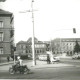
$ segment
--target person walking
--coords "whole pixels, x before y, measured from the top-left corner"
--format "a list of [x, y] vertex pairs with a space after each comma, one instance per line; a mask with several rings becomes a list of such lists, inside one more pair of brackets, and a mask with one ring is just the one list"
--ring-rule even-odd
[[50, 64], [50, 57], [48, 53], [47, 56], [47, 64]]
[[50, 59], [51, 64], [53, 64], [53, 55], [51, 50]]
[[7, 57], [7, 61], [9, 62], [10, 61], [10, 57], [8, 55]]

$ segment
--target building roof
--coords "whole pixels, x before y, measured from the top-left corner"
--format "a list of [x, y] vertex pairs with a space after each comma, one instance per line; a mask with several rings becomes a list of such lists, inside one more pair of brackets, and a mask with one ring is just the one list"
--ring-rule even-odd
[[[32, 44], [32, 38], [31, 37], [26, 41], [19, 41], [17, 44], [17, 45], [21, 44], [25, 44], [26, 45], [27, 44], [28, 45]], [[34, 38], [34, 43], [37, 44], [43, 44], [43, 42], [42, 41], [38, 41], [38, 39], [36, 38]]]
[[76, 41], [76, 40], [80, 42], [80, 38], [57, 38], [52, 41], [61, 41], [66, 42], [64, 41], [68, 42], [71, 42]]
[[24, 41], [20, 41], [16, 44], [18, 45], [19, 44], [26, 44], [28, 42]]
[[[27, 41], [27, 43], [32, 43], [32, 37], [30, 37]], [[35, 36], [34, 38], [34, 42], [37, 43], [38, 43], [38, 40]]]
[[0, 9], [0, 16], [12, 16], [13, 12], [12, 14], [11, 12]]

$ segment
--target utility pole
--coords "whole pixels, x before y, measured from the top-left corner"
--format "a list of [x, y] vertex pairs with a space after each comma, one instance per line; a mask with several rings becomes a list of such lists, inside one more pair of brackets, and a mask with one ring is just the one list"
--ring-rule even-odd
[[33, 6], [34, 0], [32, 0], [31, 3], [31, 10], [27, 10], [24, 12], [21, 11], [20, 13], [32, 12], [32, 27], [33, 25], [32, 29], [33, 27], [32, 32], [32, 53], [33, 63], [32, 63], [34, 67], [36, 65], [36, 61], [35, 54], [35, 50], [34, 37], [34, 13], [35, 9], [34, 11]]
[[33, 58], [33, 66], [37, 65], [36, 64], [35, 54], [35, 50], [34, 37], [34, 13], [33, 6], [34, 0], [32, 0], [31, 9], [32, 7], [32, 17], [33, 29], [32, 42], [32, 50], [33, 56], [32, 54]]

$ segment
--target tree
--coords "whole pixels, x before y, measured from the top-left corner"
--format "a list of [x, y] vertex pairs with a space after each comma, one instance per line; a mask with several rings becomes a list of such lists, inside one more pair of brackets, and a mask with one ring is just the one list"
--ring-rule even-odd
[[49, 51], [50, 49], [50, 44], [46, 44], [46, 51]]
[[76, 53], [80, 52], [80, 44], [79, 46], [77, 39], [76, 42], [74, 43], [76, 43], [74, 47], [74, 52], [78, 52]]
[[7, 0], [0, 0], [0, 2], [5, 2]]

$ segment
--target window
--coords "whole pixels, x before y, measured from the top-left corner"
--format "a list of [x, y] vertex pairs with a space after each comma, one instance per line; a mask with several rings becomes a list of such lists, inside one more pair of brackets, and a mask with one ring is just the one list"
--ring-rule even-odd
[[19, 45], [19, 46], [21, 50], [21, 45]]
[[3, 27], [3, 21], [0, 21], [0, 27]]
[[20, 49], [23, 49], [23, 45], [20, 45]]
[[3, 32], [0, 32], [0, 41], [3, 41]]
[[11, 30], [10, 32], [10, 36], [11, 38], [14, 34], [14, 30]]
[[24, 44], [23, 46], [24, 50], [26, 47]]
[[24, 51], [23, 49], [23, 53], [26, 53], [25, 49]]
[[28, 50], [26, 50], [26, 53], [28, 53]]
[[44, 44], [42, 44], [43, 49], [44, 48]]
[[3, 54], [3, 49], [4, 48], [0, 47], [0, 54]]

